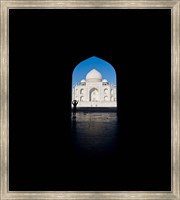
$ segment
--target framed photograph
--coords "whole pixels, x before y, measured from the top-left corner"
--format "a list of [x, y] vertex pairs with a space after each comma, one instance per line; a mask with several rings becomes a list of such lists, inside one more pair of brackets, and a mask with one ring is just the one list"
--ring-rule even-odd
[[126, 1], [122, 0], [94, 1], [63, 1], [59, 0], [45, 1], [1, 0], [1, 95], [1, 200], [20, 199], [127, 199], [157, 199], [180, 200], [180, 170], [179, 111], [180, 43], [179, 33], [180, 5], [179, 0], [155, 1]]

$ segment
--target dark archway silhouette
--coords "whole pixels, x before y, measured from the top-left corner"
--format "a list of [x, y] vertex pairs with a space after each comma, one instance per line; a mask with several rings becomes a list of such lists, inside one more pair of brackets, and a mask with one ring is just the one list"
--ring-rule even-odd
[[[171, 9], [35, 9], [9, 9], [10, 30], [9, 37], [10, 50], [9, 54], [10, 92], [10, 128], [9, 135], [10, 141], [9, 191], [44, 191], [77, 191], [87, 190], [108, 191], [137, 191], [171, 191], [171, 173], [170, 169], [171, 161], [171, 120], [170, 114], [171, 108], [171, 63]], [[71, 105], [72, 73], [77, 64], [94, 55], [109, 62], [114, 67], [117, 77], [117, 108], [119, 129], [118, 140], [118, 152], [112, 157], [103, 152], [103, 156], [108, 156], [109, 160], [102, 158], [102, 162], [98, 159], [89, 160], [84, 156], [84, 160], [76, 158], [71, 144]], [[103, 143], [95, 141], [91, 140], [94, 145]], [[98, 134], [101, 126], [96, 126]], [[79, 149], [80, 154], [84, 155], [84, 151]], [[78, 138], [84, 140], [83, 134]], [[22, 160], [22, 148], [24, 156]], [[90, 149], [88, 145], [84, 148]], [[109, 124], [108, 125], [102, 128], [108, 128]]]

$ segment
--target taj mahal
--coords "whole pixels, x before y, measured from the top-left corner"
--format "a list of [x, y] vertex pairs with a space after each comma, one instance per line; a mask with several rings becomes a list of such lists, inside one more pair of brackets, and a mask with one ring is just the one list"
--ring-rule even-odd
[[86, 78], [80, 81], [80, 83], [73, 87], [72, 92], [72, 100], [77, 100], [78, 102], [77, 108], [78, 107], [115, 107], [117, 106], [116, 93], [116, 86], [110, 83], [105, 79], [104, 80], [100, 72], [95, 69], [92, 69], [91, 71], [87, 73]]

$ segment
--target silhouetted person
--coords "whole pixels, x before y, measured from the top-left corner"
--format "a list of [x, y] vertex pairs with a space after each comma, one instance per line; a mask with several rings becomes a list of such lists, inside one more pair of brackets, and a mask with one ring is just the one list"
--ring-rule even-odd
[[73, 100], [72, 102], [73, 106], [73, 114], [75, 117], [76, 113], [76, 109], [78, 102], [77, 100]]

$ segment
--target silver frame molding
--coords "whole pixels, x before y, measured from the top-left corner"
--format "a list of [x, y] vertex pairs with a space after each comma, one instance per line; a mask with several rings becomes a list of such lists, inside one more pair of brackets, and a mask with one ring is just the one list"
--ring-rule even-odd
[[[65, 200], [70, 199], [81, 199], [85, 200], [90, 199], [97, 199], [99, 200], [104, 199], [112, 200], [116, 199], [131, 200], [180, 200], [180, 124], [180, 81], [179, 83], [180, 77], [180, 0], [168, 0], [158, 1], [144, 0], [145, 1], [137, 0], [86, 0], [33, 0], [0, 0], [0, 14], [1, 18], [0, 25], [1, 29], [0, 58], [0, 130], [0, 157], [1, 161], [0, 176], [0, 193], [1, 191], [0, 199], [5, 200], [27, 200], [31, 199], [36, 200], [61, 199]], [[111, 8], [126, 9], [124, 8], [133, 9], [171, 9], [172, 24], [171, 29], [172, 34], [171, 39], [171, 59], [172, 57], [171, 66], [171, 137], [172, 151], [171, 158], [172, 164], [171, 168], [172, 178], [171, 191], [152, 192], [140, 191], [136, 192], [132, 191], [104, 192], [100, 191], [82, 192], [84, 191], [77, 192], [73, 191], [63, 192], [42, 191], [34, 192], [36, 191], [27, 192], [19, 191], [21, 192], [9, 191], [8, 173], [9, 153], [8, 151], [9, 147], [9, 62], [8, 64], [9, 48], [8, 34], [9, 28], [9, 9], [20, 9], [28, 8], [33, 9], [33, 8], [48, 9], [61, 9], [65, 8], [72, 9], [82, 9], [89, 8], [96, 9]]]

